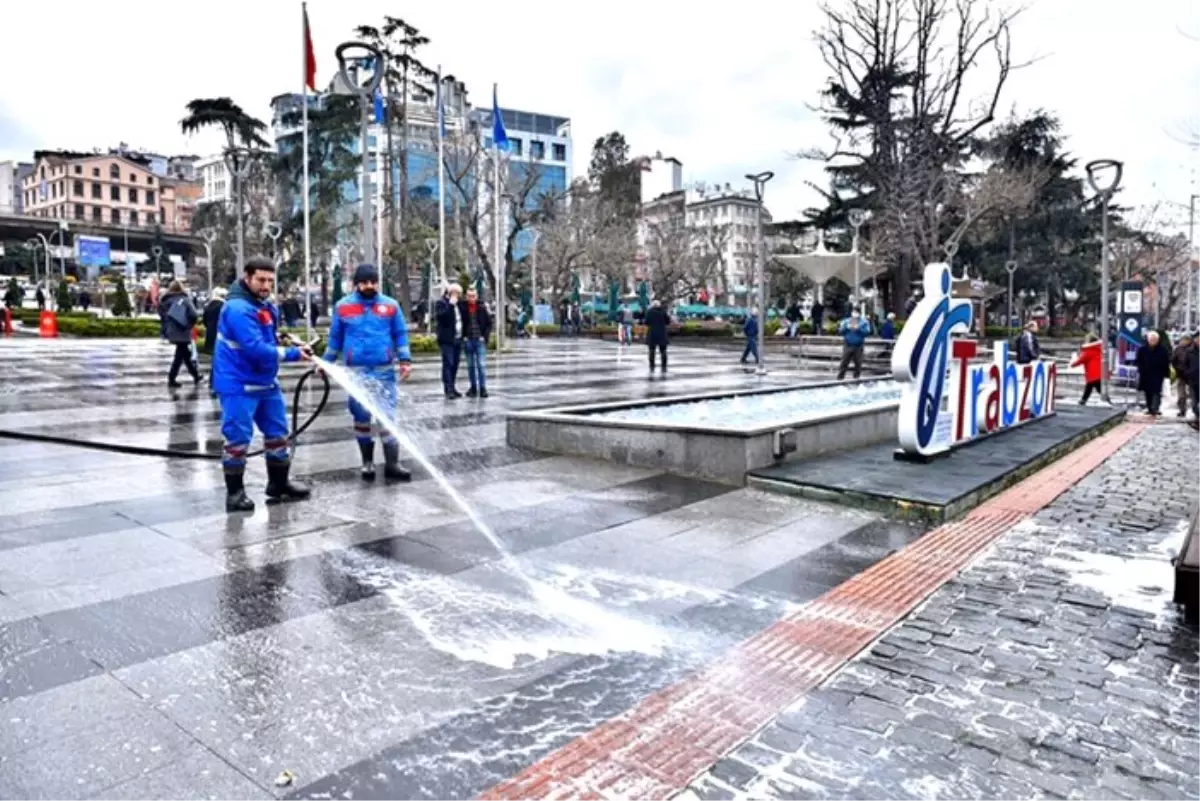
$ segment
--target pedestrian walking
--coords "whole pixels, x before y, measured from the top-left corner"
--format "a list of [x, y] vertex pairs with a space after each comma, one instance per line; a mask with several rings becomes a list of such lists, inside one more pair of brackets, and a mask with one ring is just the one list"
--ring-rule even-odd
[[645, 324], [647, 328], [646, 339], [648, 347], [650, 368], [652, 374], [656, 368], [656, 352], [661, 355], [662, 370], [665, 376], [667, 370], [668, 329], [670, 322], [670, 317], [667, 311], [662, 307], [660, 300], [654, 299], [645, 314]]
[[1189, 334], [1182, 334], [1172, 353], [1171, 367], [1173, 372], [1173, 384], [1176, 394], [1178, 417], [1185, 418], [1189, 408], [1192, 404], [1189, 400], [1191, 389], [1186, 376], [1187, 360], [1195, 342]]
[[1082, 366], [1084, 370], [1085, 386], [1079, 404], [1086, 405], [1092, 393], [1101, 391], [1102, 381], [1102, 349], [1099, 337], [1094, 334], [1088, 334], [1079, 352], [1070, 363], [1071, 367]]
[[173, 358], [168, 374], [168, 387], [175, 388], [180, 386], [177, 379], [180, 368], [186, 366], [196, 385], [202, 383], [196, 362], [193, 357], [193, 329], [200, 317], [193, 303], [180, 282], [176, 280], [171, 283], [160, 301], [159, 310], [162, 321], [163, 336], [174, 346]]
[[1160, 332], [1152, 330], [1147, 333], [1145, 344], [1137, 350], [1135, 361], [1138, 371], [1138, 390], [1145, 394], [1147, 410], [1150, 415], [1156, 417], [1160, 415], [1163, 386], [1169, 375], [1172, 354], [1161, 340]]
[[852, 308], [849, 317], [841, 321], [839, 325], [839, 334], [843, 339], [843, 351], [837, 374], [837, 380], [843, 380], [849, 367], [853, 363], [853, 378], [858, 379], [861, 374], [864, 344], [871, 333], [870, 323], [863, 319], [857, 308]]
[[749, 314], [746, 317], [743, 324], [743, 331], [746, 341], [743, 353], [740, 360], [740, 364], [746, 364], [748, 360], [749, 356], [753, 355], [756, 365], [760, 364], [760, 357], [758, 351], [758, 335], [759, 329], [756, 309], [751, 309]]
[[1028, 364], [1038, 360], [1040, 356], [1040, 343], [1037, 336], [1038, 324], [1032, 320], [1027, 323], [1023, 332], [1018, 339], [1017, 348], [1017, 364]]

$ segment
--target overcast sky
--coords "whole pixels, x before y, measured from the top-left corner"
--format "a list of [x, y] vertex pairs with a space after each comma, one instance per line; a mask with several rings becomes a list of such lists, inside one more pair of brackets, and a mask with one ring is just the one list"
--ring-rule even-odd
[[[740, 182], [743, 174], [771, 168], [777, 176], [767, 189], [767, 204], [776, 219], [793, 218], [818, 200], [804, 180], [823, 181], [819, 166], [789, 157], [799, 149], [827, 144], [824, 126], [810, 109], [826, 75], [811, 35], [822, 19], [814, 1], [742, 0], [702, 11], [700, 6], [657, 0], [609, 0], [603, 4], [460, 2], [407, 4], [372, 0], [311, 0], [309, 10], [318, 62], [318, 85], [325, 85], [336, 68], [333, 51], [361, 23], [379, 24], [385, 12], [401, 14], [432, 40], [422, 58], [465, 80], [475, 105], [489, 105], [491, 82], [499, 82], [501, 106], [567, 116], [573, 120], [576, 175], [586, 171], [592, 140], [613, 129], [624, 132], [636, 154], [660, 150], [683, 161], [685, 181]], [[0, 159], [29, 159], [34, 148], [88, 149], [126, 143], [152, 151], [208, 154], [220, 145], [214, 134], [185, 139], [177, 127], [187, 101], [197, 97], [230, 96], [250, 112], [269, 119], [269, 97], [299, 88], [302, 79], [300, 4], [289, 0], [221, 0], [175, 5], [147, 0], [46, 0], [40, 3], [0, 2], [0, 85]], [[1016, 57], [1042, 59], [1013, 75], [1002, 99], [1003, 110], [1045, 107], [1060, 114], [1072, 150], [1080, 159], [1117, 158], [1126, 162], [1125, 204], [1186, 203], [1197, 185], [1197, 154], [1175, 139], [1200, 118], [1200, 5], [1195, 0], [1033, 0], [1014, 28]]]

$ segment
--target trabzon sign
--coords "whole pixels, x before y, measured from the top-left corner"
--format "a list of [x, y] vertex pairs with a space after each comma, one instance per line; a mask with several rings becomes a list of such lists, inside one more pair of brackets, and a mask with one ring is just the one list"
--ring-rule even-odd
[[970, 301], [951, 298], [952, 275], [948, 264], [936, 263], [925, 266], [924, 293], [898, 336], [892, 359], [893, 378], [905, 384], [899, 407], [899, 440], [906, 453], [928, 456], [940, 453], [974, 438], [1054, 413], [1056, 368], [1053, 362], [1037, 361], [1022, 366], [1011, 360], [1007, 341], [995, 341], [993, 363], [970, 363], [978, 351], [975, 340], [951, 338], [954, 333], [968, 333], [974, 318]]

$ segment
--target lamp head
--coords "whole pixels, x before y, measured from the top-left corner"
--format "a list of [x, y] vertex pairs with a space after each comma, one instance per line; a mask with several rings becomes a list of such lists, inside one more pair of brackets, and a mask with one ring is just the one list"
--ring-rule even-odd
[[856, 229], [860, 227], [866, 222], [868, 215], [866, 211], [858, 208], [855, 208], [848, 211], [848, 219], [852, 227]]
[[1119, 186], [1123, 171], [1123, 162], [1112, 159], [1100, 159], [1088, 163], [1085, 167], [1088, 182], [1096, 193], [1102, 195], [1111, 195]]

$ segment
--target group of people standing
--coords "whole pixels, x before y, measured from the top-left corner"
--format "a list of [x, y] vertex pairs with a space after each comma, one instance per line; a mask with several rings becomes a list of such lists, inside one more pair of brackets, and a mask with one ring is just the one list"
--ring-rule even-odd
[[444, 289], [442, 295], [435, 305], [434, 314], [437, 341], [441, 357], [443, 391], [447, 399], [454, 400], [464, 396], [457, 388], [457, 377], [463, 355], [466, 356], [469, 386], [466, 397], [487, 398], [486, 371], [487, 344], [493, 328], [493, 317], [484, 303], [480, 301], [475, 286], [469, 286], [464, 299], [461, 287], [456, 283], [449, 283]]

